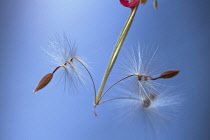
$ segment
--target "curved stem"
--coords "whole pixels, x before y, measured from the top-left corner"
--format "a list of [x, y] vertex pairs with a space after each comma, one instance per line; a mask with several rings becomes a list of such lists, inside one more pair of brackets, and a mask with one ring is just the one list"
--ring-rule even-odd
[[91, 79], [94, 89], [94, 96], [95, 100], [93, 101], [96, 101], [96, 89], [94, 81], [92, 76], [90, 72], [87, 68], [77, 57], [74, 57], [69, 60], [71, 61], [66, 61], [64, 64], [57, 67], [56, 67], [52, 73], [54, 74], [60, 67], [64, 67], [68, 64], [72, 65], [72, 60], [75, 59], [76, 60], [85, 68], [89, 75]]
[[132, 100], [141, 101], [140, 99], [127, 97], [117, 97], [119, 98], [115, 98], [109, 99], [101, 102], [100, 101], [98, 105], [102, 104], [109, 101], [120, 99], [128, 99]]
[[52, 73], [54, 74], [61, 66], [57, 66], [59, 67], [56, 67]]
[[137, 79], [141, 81], [141, 77], [144, 76], [146, 81], [147, 79], [147, 77], [151, 79], [149, 80], [154, 80], [159, 79], [159, 77], [155, 78], [153, 78], [150, 76], [140, 75], [136, 74], [132, 74], [128, 76], [127, 76], [116, 82], [107, 89], [101, 96], [100, 101], [104, 95], [114, 86], [120, 82], [128, 78], [133, 76], [137, 76], [139, 78]]
[[156, 80], [160, 78], [160, 77], [153, 78], [150, 76], [146, 76], [148, 77], [152, 80]]
[[101, 100], [104, 95], [114, 86], [120, 82], [126, 79], [135, 75], [137, 76], [139, 75], [134, 74], [130, 74], [132, 75], [127, 76], [116, 82], [107, 89], [102, 95], [100, 99]]
[[114, 98], [110, 99], [100, 102], [99, 103], [94, 105], [94, 114], [97, 118], [98, 114], [96, 112], [96, 108], [97, 106], [107, 102], [110, 101], [120, 99], [126, 99], [138, 101], [142, 101], [140, 99], [127, 97], [117, 97], [119, 98]]
[[95, 104], [96, 100], [96, 87], [92, 76], [90, 72], [87, 68], [77, 57], [73, 57], [70, 61], [72, 61], [72, 59], [75, 59], [76, 60], [85, 68], [89, 75], [91, 79], [94, 89], [94, 99], [95, 97], [94, 102]]
[[52, 73], [53, 75], [60, 67], [64, 67], [66, 64], [66, 63], [63, 65], [59, 65], [61, 66], [56, 67]]

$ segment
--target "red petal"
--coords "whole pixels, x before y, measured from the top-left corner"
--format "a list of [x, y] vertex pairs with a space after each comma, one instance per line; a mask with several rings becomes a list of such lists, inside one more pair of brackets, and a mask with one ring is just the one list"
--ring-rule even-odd
[[120, 0], [120, 2], [123, 6], [132, 8], [137, 6], [139, 4], [140, 0], [134, 0], [133, 2], [129, 2], [129, 0]]

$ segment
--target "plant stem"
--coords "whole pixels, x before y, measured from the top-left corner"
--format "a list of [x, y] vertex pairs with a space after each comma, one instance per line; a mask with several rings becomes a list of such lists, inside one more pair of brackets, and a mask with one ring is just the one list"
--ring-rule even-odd
[[94, 102], [95, 104], [96, 96], [96, 87], [92, 76], [90, 72], [87, 67], [83, 64], [83, 62], [76, 57], [71, 58], [74, 59], [78, 61], [85, 69], [88, 73], [91, 79], [93, 85], [94, 91]]
[[83, 62], [79, 59], [76, 57], [74, 57], [69, 60], [71, 61], [66, 61], [64, 64], [57, 67], [56, 67], [52, 73], [53, 74], [61, 67], [66, 67], [64, 66], [68, 64], [72, 65], [72, 63], [73, 59], [78, 61], [85, 69], [88, 73], [91, 79], [93, 85], [94, 91], [94, 103], [96, 100], [96, 87], [92, 76], [90, 72]]
[[130, 16], [129, 16], [125, 25], [119, 37], [113, 52], [108, 64], [107, 68], [102, 81], [100, 88], [98, 92], [98, 94], [96, 98], [95, 105], [99, 104], [102, 94], [104, 88], [109, 75], [117, 58], [117, 57], [122, 46], [124, 41], [131, 26], [137, 10], [138, 8], [138, 6], [137, 6], [131, 9], [131, 11]]
[[[135, 76], [139, 76], [135, 74], [130, 74], [132, 75], [127, 76], [116, 82], [107, 89], [101, 96], [101, 98], [113, 87], [120, 82], [126, 79], [135, 75]], [[100, 100], [101, 100], [101, 99], [100, 98]]]
[[119, 98], [114, 98], [103, 101], [99, 103], [99, 105], [109, 101], [120, 99], [127, 99], [131, 100], [142, 101], [140, 99], [127, 97], [117, 97]]

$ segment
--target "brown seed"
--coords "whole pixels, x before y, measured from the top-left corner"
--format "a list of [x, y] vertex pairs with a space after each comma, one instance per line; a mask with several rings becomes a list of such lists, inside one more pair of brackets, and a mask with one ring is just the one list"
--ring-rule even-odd
[[159, 78], [168, 79], [166, 78], [171, 78], [177, 75], [180, 71], [178, 70], [168, 70], [170, 71], [166, 71], [162, 73], [159, 77]]
[[36, 88], [33, 92], [35, 93], [39, 90], [45, 87], [51, 80], [53, 76], [53, 74], [52, 73], [48, 73], [48, 74], [44, 76], [38, 84]]

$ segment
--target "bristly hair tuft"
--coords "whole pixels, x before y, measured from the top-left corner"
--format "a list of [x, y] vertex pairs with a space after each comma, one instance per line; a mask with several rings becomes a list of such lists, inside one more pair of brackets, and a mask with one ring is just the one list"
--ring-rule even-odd
[[[168, 86], [162, 84], [163, 80], [160, 80], [154, 76], [161, 75], [160, 77], [164, 79], [170, 78], [176, 75], [179, 71], [172, 70], [166, 71], [162, 74], [162, 67], [160, 72], [156, 67], [156, 66], [160, 67], [160, 65], [155, 65], [155, 58], [157, 55], [157, 48], [154, 49], [154, 45], [152, 49], [143, 51], [139, 44], [136, 49], [134, 48], [128, 50], [126, 55], [124, 55], [124, 61], [122, 61], [120, 69], [125, 76], [122, 77], [129, 77], [122, 81], [119, 92], [111, 93], [115, 99], [119, 98], [118, 99], [113, 107], [120, 111], [124, 115], [121, 115], [122, 118], [127, 116], [135, 118], [134, 120], [140, 121], [142, 126], [151, 127], [154, 131], [158, 125], [158, 127], [162, 125], [162, 122], [167, 122], [164, 120], [170, 120], [170, 117], [173, 117], [177, 110], [177, 107], [180, 103], [180, 98], [177, 94], [173, 95], [174, 92], [168, 92], [169, 90]], [[128, 75], [134, 75], [131, 79]], [[135, 75], [142, 76], [141, 79]]]
[[[65, 33], [62, 40], [58, 35], [57, 35], [55, 40], [50, 40], [49, 43], [50, 44], [47, 49], [43, 49], [50, 58], [52, 63], [59, 67], [60, 66], [59, 70], [58, 71], [60, 74], [59, 82], [57, 83], [64, 85], [65, 89], [69, 89], [67, 90], [71, 92], [77, 92], [79, 84], [80, 85], [85, 85], [87, 88], [87, 83], [85, 82], [87, 77], [83, 67], [81, 64], [81, 63], [88, 68], [90, 67], [82, 60], [81, 60], [79, 56], [77, 56], [77, 48], [74, 42], [73, 44], [67, 37]], [[76, 57], [76, 61], [75, 59]]]

